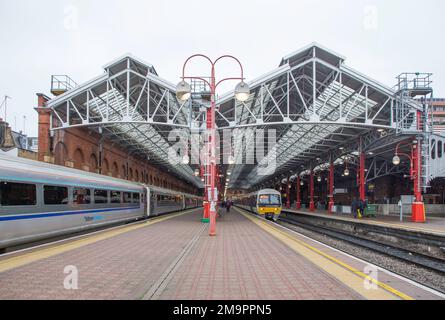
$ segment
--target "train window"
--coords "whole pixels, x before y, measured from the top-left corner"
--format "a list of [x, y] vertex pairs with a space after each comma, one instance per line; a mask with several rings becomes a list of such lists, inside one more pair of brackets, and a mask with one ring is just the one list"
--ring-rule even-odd
[[44, 204], [47, 205], [55, 205], [68, 204], [68, 189], [67, 187], [57, 186], [44, 186]]
[[108, 201], [108, 191], [106, 190], [95, 190], [94, 193], [94, 202], [97, 204], [103, 203], [107, 203]]
[[0, 202], [2, 206], [29, 205], [36, 205], [36, 186], [31, 184], [15, 183], [5, 182], [0, 183], [0, 196], [1, 202]]
[[91, 202], [91, 200], [90, 189], [82, 188], [74, 188], [73, 191], [73, 204], [75, 205], [86, 204], [90, 204]]
[[281, 203], [280, 195], [272, 194], [261, 194], [263, 195], [259, 195], [258, 199], [259, 199], [258, 204], [263, 205], [280, 205]]
[[124, 192], [123, 195], [123, 202], [126, 203], [130, 203], [132, 202], [131, 197], [131, 193], [127, 192]]
[[279, 195], [277, 195], [271, 194], [270, 197], [270, 204], [277, 205], [281, 204], [281, 200]]
[[110, 194], [111, 203], [121, 203], [121, 192], [117, 191], [111, 191]]
[[259, 204], [269, 204], [269, 196], [267, 195], [260, 195], [259, 198]]
[[139, 203], [140, 198], [140, 194], [138, 193], [133, 193], [133, 201], [131, 202], [135, 203]]

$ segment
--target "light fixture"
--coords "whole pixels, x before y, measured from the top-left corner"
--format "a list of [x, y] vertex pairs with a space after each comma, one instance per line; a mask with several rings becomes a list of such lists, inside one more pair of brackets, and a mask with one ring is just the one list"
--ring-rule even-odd
[[177, 85], [176, 90], [176, 96], [178, 99], [179, 100], [184, 101], [188, 100], [191, 96], [191, 88], [190, 84], [189, 84], [183, 80]]
[[247, 101], [250, 96], [250, 89], [248, 85], [243, 81], [241, 81], [235, 88], [235, 96], [238, 101], [243, 102]]
[[347, 167], [344, 171], [344, 176], [349, 176], [350, 172], [348, 168]]
[[228, 158], [228, 164], [232, 165], [235, 164], [235, 159], [233, 155], [230, 155]]
[[340, 147], [339, 150], [344, 150], [344, 147]]
[[302, 179], [300, 182], [301, 187], [302, 186], [304, 186], [304, 181]]
[[231, 172], [229, 171], [227, 171], [227, 175], [230, 176], [231, 174]]
[[375, 154], [371, 151], [367, 153], [369, 154], [367, 155], [371, 155]]
[[399, 156], [397, 155], [395, 155], [392, 160], [392, 163], [396, 166], [398, 166], [399, 165], [401, 161]]
[[379, 128], [377, 131], [380, 133], [382, 133], [384, 130], [385, 129]]
[[226, 182], [230, 182], [230, 179], [228, 178], [227, 177]]
[[318, 176], [317, 179], [318, 182], [321, 182], [322, 180], [321, 176]]

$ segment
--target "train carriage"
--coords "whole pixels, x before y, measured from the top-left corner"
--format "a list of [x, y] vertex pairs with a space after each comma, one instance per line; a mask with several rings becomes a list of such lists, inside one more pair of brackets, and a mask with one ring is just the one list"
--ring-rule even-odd
[[200, 206], [202, 202], [200, 197], [179, 192], [78, 170], [36, 161], [8, 156], [0, 154], [0, 248], [2, 248], [99, 227], [111, 224], [122, 223]]
[[282, 208], [281, 193], [273, 189], [264, 189], [259, 191], [245, 195], [238, 199], [237, 199], [236, 203], [241, 207], [257, 214], [263, 216], [267, 219], [277, 221], [281, 213]]

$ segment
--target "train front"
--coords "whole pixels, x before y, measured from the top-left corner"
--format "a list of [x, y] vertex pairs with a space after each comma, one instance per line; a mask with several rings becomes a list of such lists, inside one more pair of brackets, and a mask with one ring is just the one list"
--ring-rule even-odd
[[274, 193], [269, 192], [267, 193], [259, 193], [257, 201], [257, 213], [262, 216], [269, 220], [277, 221], [281, 213], [282, 207], [281, 200], [281, 196], [278, 192]]

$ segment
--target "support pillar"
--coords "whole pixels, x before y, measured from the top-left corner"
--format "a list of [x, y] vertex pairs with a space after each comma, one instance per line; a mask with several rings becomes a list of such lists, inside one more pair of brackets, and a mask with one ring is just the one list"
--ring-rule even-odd
[[365, 201], [366, 196], [365, 195], [365, 153], [361, 151], [360, 153], [359, 166], [359, 180], [359, 194], [360, 200]]
[[314, 194], [314, 174], [312, 170], [311, 169], [310, 178], [310, 196], [309, 209], [311, 212], [315, 211]]
[[[417, 223], [426, 223], [426, 216], [424, 203], [422, 198], [421, 185], [420, 187], [421, 179], [421, 160], [422, 162], [421, 153], [421, 149], [420, 147], [421, 143], [420, 138], [417, 144], [414, 144], [412, 148], [412, 171], [413, 181], [414, 201], [412, 205], [412, 214], [411, 221]], [[418, 111], [418, 120], [420, 116]], [[418, 127], [419, 125], [419, 119], [418, 121]]]
[[328, 206], [328, 210], [330, 214], [333, 213], [332, 210], [335, 203], [334, 200], [334, 163], [331, 162], [330, 165], [329, 176], [328, 181], [329, 179], [329, 189], [328, 191], [329, 193], [328, 198], [329, 196]]
[[289, 177], [287, 177], [286, 194], [286, 208], [290, 209], [290, 181]]
[[301, 194], [300, 190], [301, 186], [301, 179], [299, 175], [297, 176], [296, 185], [296, 209], [299, 210], [301, 209]]
[[51, 109], [46, 107], [46, 102], [50, 99], [43, 94], [37, 94], [38, 98], [38, 105], [35, 109], [38, 113], [38, 160], [40, 161], [51, 162], [51, 137], [50, 133], [51, 119]]
[[208, 183], [207, 169], [207, 165], [201, 167], [202, 176], [204, 179], [204, 196], [203, 207], [204, 209], [203, 218], [200, 220], [204, 223], [208, 223], [210, 222], [210, 218], [209, 214], [210, 210], [210, 204], [208, 200], [208, 187], [207, 183]]

